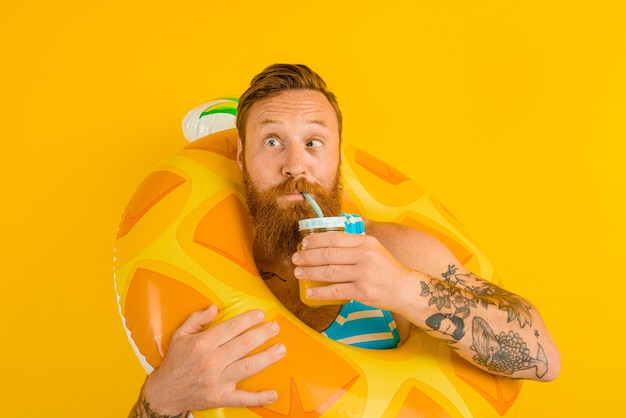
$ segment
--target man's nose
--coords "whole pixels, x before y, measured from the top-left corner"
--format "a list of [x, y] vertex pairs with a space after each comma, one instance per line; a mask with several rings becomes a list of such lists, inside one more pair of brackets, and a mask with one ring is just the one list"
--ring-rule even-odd
[[284, 153], [284, 157], [285, 159], [283, 163], [282, 172], [284, 176], [296, 178], [306, 175], [306, 151], [298, 147], [287, 147]]

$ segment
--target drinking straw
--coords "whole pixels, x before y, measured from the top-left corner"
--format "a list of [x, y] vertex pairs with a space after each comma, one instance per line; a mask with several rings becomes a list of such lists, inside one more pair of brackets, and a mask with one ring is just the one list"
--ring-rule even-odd
[[302, 194], [313, 209], [315, 213], [319, 218], [324, 217], [324, 215], [321, 209], [317, 203], [308, 193], [304, 192], [302, 192]]

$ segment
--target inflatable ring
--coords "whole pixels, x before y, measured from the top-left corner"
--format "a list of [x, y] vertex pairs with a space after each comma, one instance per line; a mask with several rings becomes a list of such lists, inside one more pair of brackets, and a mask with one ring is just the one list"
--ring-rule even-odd
[[[508, 417], [516, 415], [516, 400], [522, 388], [522, 382], [488, 374], [462, 359], [450, 348], [415, 327], [402, 347], [388, 350], [371, 350], [347, 346], [322, 336], [305, 325], [280, 304], [263, 282], [256, 269], [251, 250], [251, 231], [244, 201], [240, 172], [235, 160], [237, 133], [234, 128], [211, 133], [192, 142], [166, 160], [141, 183], [128, 204], [119, 227], [115, 249], [114, 278], [120, 313], [131, 344], [146, 371], [150, 372], [159, 365], [174, 331], [192, 312], [216, 303], [220, 310], [219, 320], [232, 317], [252, 308], [264, 309], [267, 319], [280, 322], [281, 333], [267, 345], [280, 341], [287, 346], [287, 355], [279, 362], [240, 384], [241, 388], [252, 390], [272, 388], [279, 392], [278, 401], [265, 407], [231, 408], [192, 412], [194, 417], [469, 417]], [[490, 263], [462, 232], [457, 220], [416, 183], [392, 167], [357, 147], [343, 144], [344, 210], [373, 219], [396, 222], [426, 230], [444, 242], [469, 269], [485, 278], [494, 280], [494, 273]]]

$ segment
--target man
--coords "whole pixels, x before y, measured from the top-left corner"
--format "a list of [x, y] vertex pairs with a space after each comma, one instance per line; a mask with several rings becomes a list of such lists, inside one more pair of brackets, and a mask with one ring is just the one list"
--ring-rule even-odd
[[[370, 307], [380, 310], [393, 337], [380, 342], [386, 347], [395, 347], [407, 333], [412, 324], [449, 343], [468, 361], [491, 373], [517, 378], [550, 381], [559, 374], [559, 353], [538, 312], [528, 301], [472, 274], [437, 240], [424, 232], [400, 225], [363, 220], [367, 236], [330, 232], [305, 237], [298, 252], [297, 220], [315, 216], [301, 193], [311, 194], [328, 216], [338, 216], [341, 207], [340, 152], [342, 117], [336, 99], [319, 76], [306, 66], [277, 64], [268, 67], [253, 79], [249, 88], [240, 99], [237, 117], [239, 136], [237, 158], [243, 174], [248, 206], [255, 230], [254, 253], [256, 265], [269, 288], [287, 308], [308, 325], [334, 339], [340, 339], [342, 330], [334, 324], [340, 310]], [[270, 404], [278, 398], [272, 389], [256, 392], [236, 390], [237, 383], [280, 360], [285, 354], [285, 347], [279, 343], [251, 356], [250, 352], [280, 333], [275, 322], [264, 322], [263, 311], [253, 310], [204, 330], [216, 318], [217, 308], [212, 306], [190, 316], [175, 333], [163, 362], [146, 380], [138, 402], [131, 413], [131, 417], [180, 417], [188, 411], [231, 406], [256, 406]], [[354, 301], [342, 306], [309, 307], [301, 302], [298, 292], [299, 278], [327, 282], [327, 286], [310, 289], [308, 296], [314, 299], [340, 299]], [[518, 347], [527, 345], [542, 354], [533, 359]]]

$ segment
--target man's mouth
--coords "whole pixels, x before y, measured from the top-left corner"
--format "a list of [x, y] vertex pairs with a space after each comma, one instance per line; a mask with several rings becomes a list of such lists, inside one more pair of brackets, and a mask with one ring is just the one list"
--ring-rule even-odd
[[301, 192], [295, 191], [284, 194], [285, 195], [281, 196], [284, 200], [293, 201], [297, 201], [304, 200], [304, 198]]

